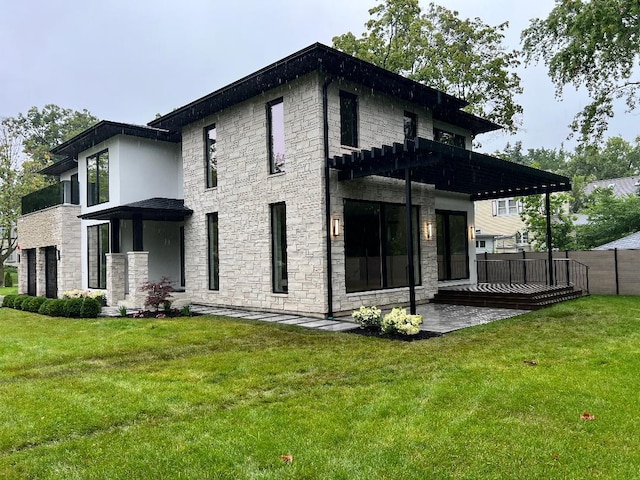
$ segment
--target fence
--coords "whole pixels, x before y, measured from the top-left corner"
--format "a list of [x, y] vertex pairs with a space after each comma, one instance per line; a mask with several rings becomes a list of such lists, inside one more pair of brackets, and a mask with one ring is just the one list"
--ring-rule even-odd
[[[571, 251], [553, 252], [554, 265], [556, 260], [567, 259], [574, 260], [589, 267], [588, 286], [590, 294], [619, 295], [640, 295], [640, 250], [616, 250], [590, 251]], [[541, 264], [548, 258], [547, 252], [523, 252], [508, 254], [477, 254], [479, 278], [481, 274], [481, 265], [487, 260], [531, 260]], [[556, 271], [559, 272], [563, 269], [559, 266]]]

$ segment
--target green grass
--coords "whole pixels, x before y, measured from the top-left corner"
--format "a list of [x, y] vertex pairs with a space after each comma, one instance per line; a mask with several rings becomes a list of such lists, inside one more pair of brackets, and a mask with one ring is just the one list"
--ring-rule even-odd
[[[212, 317], [165, 320], [102, 319], [97, 321], [48, 318], [7, 309], [0, 309], [0, 478], [77, 479], [211, 479], [531, 479], [640, 478], [640, 436], [637, 432], [640, 382], [640, 298], [590, 297], [514, 318], [424, 341], [409, 343]], [[279, 456], [292, 453], [295, 463], [286, 465]], [[592, 422], [579, 419], [586, 410], [596, 416]], [[526, 365], [525, 360], [537, 360], [537, 366]]]

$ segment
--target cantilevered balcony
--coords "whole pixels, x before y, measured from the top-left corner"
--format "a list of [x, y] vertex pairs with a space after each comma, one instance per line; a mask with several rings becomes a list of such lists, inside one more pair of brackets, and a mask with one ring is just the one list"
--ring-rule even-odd
[[67, 180], [49, 186], [37, 191], [31, 193], [22, 197], [22, 213], [23, 215], [45, 209], [54, 206], [64, 204], [70, 204], [79, 205], [79, 186], [77, 182]]

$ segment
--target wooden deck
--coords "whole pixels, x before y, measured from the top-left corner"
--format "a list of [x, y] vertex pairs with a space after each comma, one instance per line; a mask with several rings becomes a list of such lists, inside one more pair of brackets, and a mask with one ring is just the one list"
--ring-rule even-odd
[[436, 303], [518, 309], [535, 310], [545, 306], [581, 297], [584, 293], [570, 285], [549, 286], [542, 284], [511, 284], [489, 283], [480, 283], [476, 285], [468, 285], [444, 287], [439, 288], [438, 292], [432, 301]]

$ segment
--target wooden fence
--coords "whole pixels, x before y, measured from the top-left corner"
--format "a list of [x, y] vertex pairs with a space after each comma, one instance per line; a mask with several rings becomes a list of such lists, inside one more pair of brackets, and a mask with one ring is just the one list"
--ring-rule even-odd
[[[589, 266], [589, 290], [591, 294], [618, 295], [640, 295], [640, 250], [616, 250], [571, 251], [553, 252], [553, 259], [569, 258]], [[525, 259], [547, 259], [547, 252], [522, 252], [507, 254], [494, 254], [486, 253], [477, 255], [477, 260], [502, 260]]]

